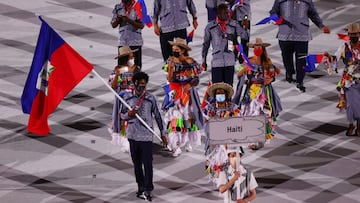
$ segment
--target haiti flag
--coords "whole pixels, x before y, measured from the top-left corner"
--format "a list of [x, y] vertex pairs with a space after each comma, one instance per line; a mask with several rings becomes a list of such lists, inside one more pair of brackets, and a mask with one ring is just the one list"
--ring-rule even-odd
[[39, 18], [42, 23], [32, 63], [24, 88], [21, 98], [22, 109], [24, 113], [30, 114], [28, 122], [28, 131], [32, 133], [44, 136], [50, 132], [50, 128], [48, 125], [48, 116], [52, 113], [67, 94], [93, 69], [93, 66], [81, 56], [68, 44], [40, 17]]
[[304, 68], [305, 72], [312, 72], [316, 70], [317, 65], [321, 63], [323, 59], [324, 55], [322, 54], [311, 54], [307, 56], [306, 57], [306, 66]]
[[267, 24], [271, 23], [270, 24], [280, 25], [282, 24], [284, 19], [283, 18], [282, 16], [278, 16], [277, 14], [272, 14], [272, 15], [261, 20], [257, 23], [254, 25], [260, 25]]

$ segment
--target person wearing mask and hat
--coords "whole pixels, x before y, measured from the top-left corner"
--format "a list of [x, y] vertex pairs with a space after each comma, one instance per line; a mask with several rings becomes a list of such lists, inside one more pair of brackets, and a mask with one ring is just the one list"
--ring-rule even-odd
[[119, 27], [118, 48], [119, 54], [121, 46], [128, 46], [132, 49], [137, 51], [134, 54], [134, 63], [141, 68], [142, 66], [142, 47], [143, 43], [142, 30], [144, 26], [139, 15], [138, 16], [139, 12], [135, 8], [140, 6], [136, 6], [137, 2], [136, 0], [121, 0], [122, 3], [116, 4], [112, 12], [113, 14], [111, 24], [113, 28]]
[[[220, 192], [224, 197], [224, 203], [248, 203], [256, 198], [256, 189], [258, 186], [257, 182], [253, 173], [241, 163], [242, 158], [244, 155], [244, 151], [242, 147], [236, 146], [224, 146], [227, 156], [227, 160], [224, 164], [222, 169], [219, 174], [217, 182], [217, 186]], [[239, 186], [239, 192], [240, 196], [239, 197], [237, 191]]]
[[237, 116], [239, 116], [239, 110], [237, 105], [231, 102], [231, 99], [234, 93], [234, 91], [232, 87], [228, 84], [223, 82], [218, 82], [220, 83], [215, 83], [211, 85], [208, 89], [209, 94], [210, 98], [211, 98], [209, 103], [205, 107], [204, 112], [205, 116], [206, 114], [207, 120], [211, 118], [227, 118]]
[[166, 111], [164, 117], [167, 128], [168, 147], [172, 150], [174, 158], [182, 153], [181, 147], [185, 146], [185, 151], [192, 151], [192, 145], [197, 145], [198, 147], [201, 143], [201, 137], [200, 130], [202, 126], [202, 115], [199, 110], [200, 104], [199, 97], [195, 88], [199, 82], [199, 75], [202, 71], [198, 63], [194, 59], [190, 57], [188, 52], [192, 49], [187, 45], [185, 40], [181, 38], [176, 38], [175, 41], [169, 41], [169, 43], [172, 47], [173, 56], [168, 59], [167, 63], [164, 67], [164, 69], [167, 73], [167, 79], [170, 87], [170, 91], [173, 95], [171, 105], [164, 104], [162, 109]]
[[206, 61], [210, 44], [212, 45], [212, 56], [211, 67], [212, 83], [223, 82], [227, 83], [232, 86], [235, 71], [234, 68], [235, 64], [235, 60], [234, 45], [238, 44], [238, 37], [244, 39], [248, 39], [248, 33], [234, 20], [230, 19], [230, 15], [229, 10], [227, 4], [221, 3], [217, 8], [217, 16], [216, 20], [209, 22], [206, 27], [204, 33], [204, 39], [202, 49], [202, 66], [206, 71], [207, 65]]
[[154, 189], [153, 180], [153, 153], [152, 149], [153, 143], [153, 133], [143, 124], [140, 121], [136, 116], [137, 113], [147, 124], [151, 128], [153, 128], [153, 115], [161, 134], [162, 141], [166, 144], [166, 140], [164, 133], [163, 121], [157, 104], [156, 97], [146, 90], [149, 79], [149, 76], [143, 72], [138, 72], [133, 75], [132, 80], [135, 88], [134, 91], [126, 93], [123, 97], [125, 101], [133, 109], [129, 110], [127, 107], [123, 106], [121, 110], [121, 119], [125, 120], [129, 123], [126, 129], [126, 134], [130, 144], [130, 152], [134, 168], [135, 175], [138, 188], [136, 195], [139, 198], [151, 201], [152, 197], [151, 193]]
[[[229, 84], [221, 82], [212, 84], [208, 89], [209, 95], [211, 99], [216, 101], [210, 101], [205, 107], [203, 111], [205, 116], [206, 121], [213, 119], [228, 119], [232, 117], [240, 117], [240, 111], [237, 105], [231, 102], [231, 98], [234, 92], [232, 87]], [[206, 170], [209, 175], [210, 180], [215, 183], [219, 174], [219, 172], [225, 159], [220, 157], [224, 157], [223, 149], [224, 145], [210, 145], [209, 140], [209, 127], [207, 122], [205, 126], [206, 139], [205, 146], [206, 166]]]
[[190, 26], [187, 13], [187, 9], [188, 9], [193, 18], [192, 24], [195, 30], [198, 27], [197, 14], [196, 8], [193, 0], [178, 0], [174, 1], [164, 0], [154, 0], [153, 15], [152, 19], [154, 27], [154, 33], [160, 37], [160, 42], [162, 54], [164, 61], [167, 61], [172, 52], [172, 49], [168, 42], [168, 41], [172, 41], [176, 38], [181, 38], [186, 39], [187, 35], [186, 28]]
[[[223, 82], [219, 82], [221, 83], [215, 83], [211, 85], [208, 89], [210, 100], [209, 98], [209, 103], [207, 104], [203, 110], [205, 117], [206, 121], [214, 118], [217, 119], [225, 119], [233, 117], [239, 117], [240, 115], [240, 111], [237, 105], [231, 102], [231, 97], [233, 96], [234, 92], [233, 88], [228, 84]], [[206, 155], [210, 154], [215, 146], [210, 146], [207, 138], [205, 145], [205, 155]], [[206, 129], [207, 137], [208, 139], [208, 132]]]
[[[306, 91], [304, 84], [305, 71], [304, 68], [306, 65], [306, 57], [308, 54], [308, 45], [310, 40], [312, 39], [310, 31], [309, 19], [319, 28], [321, 29], [323, 33], [330, 33], [330, 29], [324, 25], [316, 9], [312, 0], [275, 0], [272, 8], [268, 13], [283, 17], [283, 22], [287, 22], [279, 25], [277, 37], [279, 41], [279, 45], [281, 50], [283, 63], [286, 71], [286, 79], [289, 83], [296, 82], [296, 87], [301, 93]], [[296, 72], [294, 67], [294, 53], [295, 55], [295, 62]], [[296, 81], [292, 76], [296, 73]]]
[[[133, 63], [134, 57], [133, 53], [137, 50], [131, 50], [129, 46], [124, 46], [119, 48], [119, 55], [114, 58], [118, 60], [118, 64], [111, 73], [109, 78], [109, 82], [112, 88], [122, 97], [126, 92], [130, 92], [134, 90], [134, 85], [132, 81], [133, 74], [140, 71], [140, 67]], [[129, 144], [125, 132], [126, 123], [121, 119], [119, 114], [122, 107], [122, 104], [116, 96], [115, 98], [113, 108], [111, 129], [110, 127], [109, 131], [112, 137], [111, 144], [117, 144], [121, 147], [122, 151], [127, 152], [129, 151]]]
[[[353, 23], [347, 26], [347, 30], [349, 38], [349, 42], [344, 43], [344, 48], [341, 56], [345, 65], [344, 71], [341, 79], [339, 83], [337, 88], [341, 94], [345, 96], [342, 101], [345, 102], [347, 114], [347, 119], [349, 123], [348, 127], [346, 131], [346, 136], [360, 136], [360, 44], [359, 40], [360, 32], [360, 28], [359, 23]], [[355, 120], [357, 122], [356, 129], [354, 124]], [[339, 102], [338, 106], [341, 104]]]
[[[277, 118], [282, 109], [280, 98], [271, 84], [275, 80], [275, 76], [280, 73], [280, 69], [274, 66], [266, 51], [266, 47], [270, 46], [270, 44], [265, 42], [260, 38], [256, 38], [255, 42], [250, 43], [249, 47], [254, 49], [254, 56], [248, 58], [251, 64], [247, 64], [243, 69], [238, 72], [238, 76], [242, 77], [245, 73], [247, 78], [246, 87], [243, 98], [241, 104], [242, 108], [242, 115], [247, 116], [256, 116], [265, 113], [266, 117], [266, 139], [269, 141], [274, 135], [274, 129]], [[263, 146], [263, 143], [255, 144], [249, 146], [253, 149], [257, 149]]]

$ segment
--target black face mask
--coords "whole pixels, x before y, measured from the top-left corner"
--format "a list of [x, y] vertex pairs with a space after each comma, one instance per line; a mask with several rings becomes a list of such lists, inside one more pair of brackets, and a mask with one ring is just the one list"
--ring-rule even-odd
[[122, 0], [122, 4], [123, 3], [127, 5], [128, 5], [133, 1], [131, 0]]
[[359, 41], [359, 37], [350, 37], [350, 39], [351, 43], [355, 44]]
[[181, 57], [180, 56], [180, 52], [173, 52], [173, 56], [177, 58]]
[[136, 90], [139, 92], [143, 92], [145, 90], [145, 86], [141, 85], [137, 85], [139, 86], [135, 86]]

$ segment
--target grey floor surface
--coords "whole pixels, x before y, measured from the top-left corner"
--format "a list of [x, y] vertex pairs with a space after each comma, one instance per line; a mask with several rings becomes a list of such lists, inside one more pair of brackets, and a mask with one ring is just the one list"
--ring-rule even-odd
[[[64, 100], [50, 117], [51, 134], [46, 137], [30, 136], [26, 130], [28, 116], [21, 112], [20, 98], [31, 63], [40, 25], [36, 15], [42, 15], [69, 44], [94, 65], [95, 69], [103, 78], [107, 78], [115, 64], [113, 58], [116, 54], [117, 30], [110, 27], [111, 10], [116, 1], [104, 0], [37, 0], [33, 1], [1, 0], [0, 5], [0, 179], [0, 203], [91, 202], [143, 202], [135, 197], [136, 184], [134, 178], [131, 160], [128, 154], [121, 152], [119, 148], [110, 144], [110, 137], [107, 130], [111, 117], [113, 94], [92, 74], [88, 75]], [[329, 75], [321, 69], [307, 75], [305, 82], [307, 93], [299, 93], [294, 86], [285, 82], [283, 72], [278, 78], [274, 85], [281, 98], [284, 109], [278, 120], [278, 135], [263, 149], [255, 152], [247, 150], [244, 161], [254, 172], [259, 184], [258, 195], [254, 202], [278, 203], [287, 202], [338, 202], [343, 203], [360, 202], [360, 138], [345, 136], [346, 123], [345, 112], [339, 112], [336, 107], [338, 96], [335, 88], [340, 74]], [[154, 143], [154, 202], [199, 203], [221, 202], [222, 200], [215, 188], [210, 184], [204, 170], [203, 148], [196, 148], [192, 153], [185, 153], [177, 158], [168, 157], [159, 150], [159, 146]], [[342, 32], [346, 24], [360, 20], [359, 12], [360, 8], [359, 0], [318, 0], [314, 1], [325, 24], [331, 28], [332, 34], [328, 35], [322, 34], [312, 23], [311, 28], [314, 38], [309, 45], [311, 54], [326, 51], [335, 52], [341, 41], [337, 40], [336, 33]], [[143, 47], [143, 70], [150, 74], [149, 90], [162, 102], [164, 95], [160, 87], [167, 80], [161, 70], [162, 63], [159, 40], [154, 34], [152, 29], [144, 28], [143, 33], [145, 43]], [[275, 64], [282, 67], [280, 51], [276, 38], [276, 26], [272, 25], [252, 27], [250, 38], [261, 37], [272, 44], [268, 51]], [[199, 27], [195, 33], [191, 55], [200, 62], [203, 31], [206, 24], [206, 11], [203, 0], [194, 0], [198, 9]], [[267, 0], [252, 0], [253, 23], [268, 15], [273, 1]], [[199, 94], [203, 96], [210, 73], [202, 73]], [[152, 0], [146, 0], [150, 11], [152, 7]]]

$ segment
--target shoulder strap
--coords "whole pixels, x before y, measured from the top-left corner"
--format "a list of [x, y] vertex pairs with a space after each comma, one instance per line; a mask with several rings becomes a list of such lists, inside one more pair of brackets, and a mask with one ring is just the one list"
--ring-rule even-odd
[[251, 171], [247, 168], [245, 168], [247, 172], [246, 175], [246, 187], [247, 187], [245, 196], [248, 197], [250, 194], [250, 185]]

